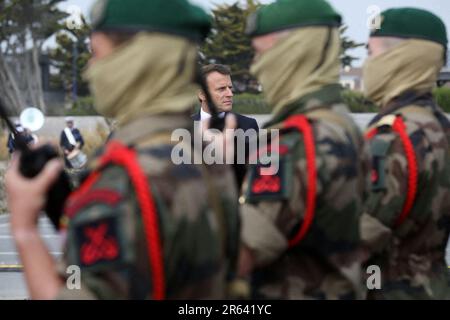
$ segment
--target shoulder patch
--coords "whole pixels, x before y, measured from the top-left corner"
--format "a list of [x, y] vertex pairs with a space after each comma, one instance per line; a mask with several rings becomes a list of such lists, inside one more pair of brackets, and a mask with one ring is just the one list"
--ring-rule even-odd
[[369, 143], [370, 144], [371, 156], [372, 159], [371, 164], [371, 189], [374, 191], [378, 191], [386, 189], [385, 182], [385, 171], [386, 157], [390, 147], [394, 139], [386, 139], [379, 137], [375, 136]]
[[387, 153], [391, 145], [395, 139], [395, 135], [392, 135], [392, 138], [388, 139], [384, 137], [380, 137], [376, 136], [369, 142], [372, 156], [378, 156], [382, 157], [386, 156]]
[[97, 270], [100, 268], [125, 261], [128, 257], [123, 248], [124, 244], [121, 226], [124, 221], [120, 209], [120, 202], [123, 198], [119, 192], [109, 189], [102, 188], [100, 189], [92, 189], [75, 196], [69, 200], [65, 210], [65, 215], [69, 220], [68, 237], [68, 255], [71, 263], [78, 265], [82, 268], [87, 268], [91, 270]]
[[115, 262], [121, 260], [121, 252], [123, 251], [120, 244], [118, 233], [118, 222], [117, 217], [108, 217], [75, 226], [74, 234], [76, 242], [76, 246], [79, 248], [78, 253], [78, 260], [80, 264], [80, 267], [92, 267], [102, 264]]
[[[255, 203], [259, 201], [274, 201], [288, 199], [290, 194], [292, 179], [292, 172], [293, 168], [292, 159], [287, 146], [281, 144], [277, 153], [271, 152], [272, 161], [268, 164], [258, 163], [250, 166], [248, 172], [248, 183], [245, 195], [246, 201], [250, 203]], [[269, 147], [267, 151], [271, 151]]]

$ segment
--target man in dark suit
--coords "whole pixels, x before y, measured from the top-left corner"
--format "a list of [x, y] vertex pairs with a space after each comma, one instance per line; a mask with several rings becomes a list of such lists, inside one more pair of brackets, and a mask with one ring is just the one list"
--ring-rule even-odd
[[64, 154], [65, 163], [68, 168], [73, 168], [69, 160], [68, 161], [68, 156], [75, 148], [81, 150], [84, 145], [84, 140], [79, 130], [74, 127], [74, 120], [72, 117], [68, 117], [65, 119], [66, 123], [66, 128], [61, 132], [60, 137], [60, 146], [63, 150]]
[[[237, 138], [235, 140], [235, 167], [236, 179], [239, 187], [240, 187], [246, 172], [246, 165], [249, 155], [249, 141], [253, 135], [256, 139], [259, 128], [255, 119], [233, 112], [232, 112], [233, 96], [233, 87], [231, 77], [231, 72], [228, 66], [217, 64], [210, 64], [202, 67], [202, 72], [203, 76], [206, 80], [207, 86], [213, 102], [217, 108], [220, 117], [225, 117], [227, 113], [234, 113], [237, 123], [236, 129], [242, 129], [246, 133], [244, 137], [245, 150], [238, 150], [239, 144]], [[198, 98], [201, 104], [200, 110], [192, 116], [194, 121], [202, 121], [211, 117], [206, 97], [203, 91], [199, 91]], [[238, 154], [245, 151], [245, 163], [238, 163]]]
[[[21, 122], [16, 122], [15, 125], [16, 130], [19, 135], [23, 136], [23, 137], [28, 145], [32, 145], [34, 139], [30, 133], [26, 130], [24, 129], [20, 123]], [[13, 133], [10, 133], [8, 137], [7, 143], [7, 147], [10, 154], [14, 153], [16, 150], [15, 137]]]

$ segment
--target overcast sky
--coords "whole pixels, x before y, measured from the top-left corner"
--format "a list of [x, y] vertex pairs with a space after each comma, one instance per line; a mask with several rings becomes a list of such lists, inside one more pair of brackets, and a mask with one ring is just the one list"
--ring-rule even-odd
[[[382, 10], [393, 7], [415, 7], [427, 9], [441, 17], [444, 21], [447, 27], [448, 33], [450, 34], [450, 0], [327, 0], [343, 15], [344, 23], [348, 25], [347, 35], [352, 39], [358, 42], [367, 42], [368, 31], [367, 22], [372, 13], [368, 12], [369, 6], [377, 6]], [[67, 0], [61, 7], [66, 8], [72, 5], [79, 6], [84, 13], [88, 13], [90, 6], [94, 1], [92, 0]], [[189, 0], [192, 2], [198, 4], [208, 10], [212, 8], [217, 4], [221, 4], [225, 3], [232, 4], [237, 0]], [[355, 66], [360, 65], [365, 57], [365, 49], [361, 48], [353, 51], [352, 54], [362, 59], [354, 63]], [[273, 2], [273, 0], [260, 0], [261, 3], [268, 3]]]

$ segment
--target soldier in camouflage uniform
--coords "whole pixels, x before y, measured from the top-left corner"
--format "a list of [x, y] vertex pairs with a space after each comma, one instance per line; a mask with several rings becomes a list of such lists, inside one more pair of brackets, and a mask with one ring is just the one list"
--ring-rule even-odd
[[[196, 100], [197, 86], [192, 82], [195, 77], [197, 52], [195, 40], [202, 40], [210, 29], [209, 17], [200, 9], [183, 0], [129, 0], [96, 1], [93, 10], [94, 31], [91, 38], [94, 57], [86, 73], [100, 113], [117, 120], [120, 125], [101, 156], [92, 162], [92, 173], [67, 201], [62, 224], [65, 228], [66, 246], [62, 267], [57, 268], [38, 234], [35, 221], [45, 198], [45, 191], [58, 171], [58, 163], [50, 163], [41, 175], [33, 180], [25, 180], [17, 173], [17, 162], [8, 174], [9, 199], [13, 230], [32, 298], [165, 299], [226, 298], [227, 285], [235, 272], [238, 249], [238, 199], [233, 176], [228, 167], [183, 164], [175, 165], [170, 157], [175, 143], [170, 140], [173, 130], [180, 128], [191, 129], [192, 123], [188, 114]], [[67, 276], [65, 267], [75, 265], [81, 267], [81, 290], [70, 290], [65, 284]], [[24, 204], [20, 197], [25, 191], [33, 201]], [[186, 141], [188, 151], [193, 148]]]
[[[253, 297], [258, 298], [283, 299], [354, 299], [363, 297], [361, 262], [358, 246], [360, 242], [359, 225], [365, 187], [364, 168], [362, 156], [364, 148], [362, 134], [349, 116], [347, 107], [341, 100], [341, 88], [338, 83], [340, 42], [339, 29], [341, 18], [327, 2], [320, 0], [279, 0], [274, 3], [263, 7], [248, 21], [248, 31], [252, 37], [252, 44], [256, 51], [256, 58], [251, 70], [263, 86], [267, 100], [273, 109], [273, 115], [265, 129], [280, 130], [278, 151], [275, 145], [276, 140], [272, 140], [271, 151], [279, 153], [278, 169], [273, 175], [263, 175], [264, 162], [250, 167], [240, 198], [242, 223], [241, 236], [242, 245], [239, 266], [239, 277], [251, 276]], [[302, 128], [293, 128], [302, 122]]]
[[364, 66], [365, 93], [380, 109], [378, 115], [371, 121], [367, 136], [371, 148], [372, 180], [371, 189], [362, 221], [362, 238], [370, 254], [369, 265], [378, 265], [381, 270], [381, 289], [370, 291], [369, 299], [438, 299], [449, 298], [448, 275], [445, 259], [445, 250], [449, 234], [450, 194], [450, 122], [433, 100], [431, 92], [436, 83], [439, 72], [444, 63], [447, 40], [445, 25], [438, 17], [428, 11], [412, 8], [400, 8], [382, 11], [380, 28], [372, 31], [368, 44], [369, 56]]

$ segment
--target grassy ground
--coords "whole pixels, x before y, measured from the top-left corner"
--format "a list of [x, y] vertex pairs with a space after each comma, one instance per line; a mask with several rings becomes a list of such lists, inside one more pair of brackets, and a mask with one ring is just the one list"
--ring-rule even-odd
[[[271, 112], [270, 108], [264, 100], [264, 94], [252, 94], [244, 93], [242, 94], [238, 94], [234, 96], [234, 101], [233, 110], [239, 113], [246, 114], [267, 114]], [[364, 95], [361, 92], [348, 90], [344, 90], [342, 96], [344, 101], [348, 106], [352, 113], [368, 113], [377, 112], [378, 108], [365, 99]], [[440, 88], [435, 88], [433, 91], [434, 98], [438, 104], [446, 113], [450, 113], [450, 88], [444, 87]]]
[[[234, 95], [233, 111], [244, 114], [267, 114], [271, 113], [271, 109], [265, 101], [263, 94], [240, 93]], [[362, 92], [349, 90], [343, 90], [343, 97], [344, 101], [349, 107], [352, 113], [365, 113], [376, 112], [377, 108], [365, 99]], [[93, 98], [88, 96], [79, 99], [75, 107], [68, 112], [70, 115], [96, 115]], [[440, 88], [435, 88], [433, 91], [434, 96], [439, 105], [448, 113], [450, 113], [450, 88], [446, 87], [442, 87]], [[197, 105], [195, 111], [200, 107]]]
[[271, 110], [268, 104], [266, 103], [262, 94], [259, 95], [243, 93], [244, 94], [235, 95], [233, 101], [233, 111], [243, 114], [270, 114]]

